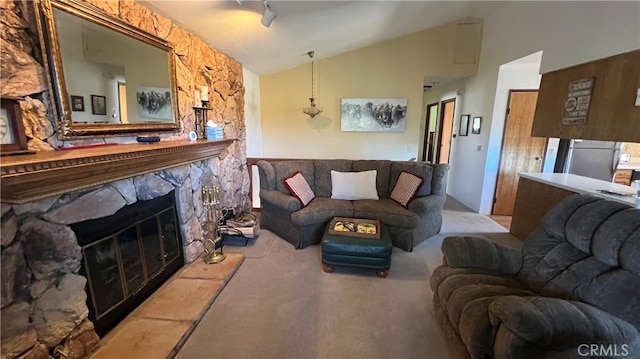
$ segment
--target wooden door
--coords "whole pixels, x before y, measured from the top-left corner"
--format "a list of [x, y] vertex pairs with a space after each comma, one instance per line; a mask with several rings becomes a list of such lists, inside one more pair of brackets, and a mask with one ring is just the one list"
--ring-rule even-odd
[[511, 90], [509, 96], [509, 102], [507, 113], [497, 182], [492, 213], [496, 215], [512, 215], [514, 207], [518, 183], [518, 173], [530, 173], [541, 172], [547, 139], [539, 137], [532, 137], [531, 134], [538, 93], [537, 91], [517, 91]]
[[453, 123], [455, 108], [455, 99], [450, 99], [443, 102], [441, 108], [441, 114], [439, 130], [439, 136], [438, 140], [439, 144], [436, 155], [438, 164], [447, 164], [449, 160], [453, 127]]

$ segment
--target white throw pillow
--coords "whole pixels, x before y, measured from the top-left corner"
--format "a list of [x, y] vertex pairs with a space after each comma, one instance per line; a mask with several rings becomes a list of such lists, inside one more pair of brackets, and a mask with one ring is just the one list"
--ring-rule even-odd
[[377, 171], [373, 170], [357, 172], [340, 172], [331, 170], [332, 192], [332, 199], [352, 200], [375, 199], [375, 200], [379, 199], [376, 186]]

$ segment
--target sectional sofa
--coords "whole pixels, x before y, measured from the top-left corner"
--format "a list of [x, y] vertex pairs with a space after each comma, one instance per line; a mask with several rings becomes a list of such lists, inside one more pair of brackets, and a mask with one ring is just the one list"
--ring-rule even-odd
[[[270, 161], [262, 160], [257, 163], [260, 177], [260, 194], [262, 212], [261, 227], [269, 230], [291, 243], [295, 248], [300, 249], [320, 242], [328, 222], [334, 217], [346, 217], [376, 219], [380, 221], [382, 228], [391, 235], [393, 245], [407, 251], [412, 251], [415, 246], [439, 232], [442, 224], [442, 208], [445, 201], [445, 190], [446, 178], [449, 166], [445, 164], [436, 165], [423, 162], [413, 162], [382, 160], [308, 160]], [[357, 173], [376, 170], [375, 189], [379, 199], [345, 200], [332, 198], [332, 170], [341, 173]], [[415, 193], [415, 197], [404, 206], [389, 198], [402, 172], [406, 172], [422, 178], [422, 184]], [[299, 171], [303, 176], [315, 196], [306, 206], [297, 198], [292, 195], [284, 180], [292, 177]]]

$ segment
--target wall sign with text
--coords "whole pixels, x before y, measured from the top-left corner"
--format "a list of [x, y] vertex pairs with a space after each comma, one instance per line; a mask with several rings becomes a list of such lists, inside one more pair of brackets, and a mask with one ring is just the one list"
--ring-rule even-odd
[[569, 82], [567, 99], [564, 104], [564, 108], [565, 112], [562, 121], [562, 125], [583, 125], [587, 123], [587, 118], [595, 77], [582, 79]]

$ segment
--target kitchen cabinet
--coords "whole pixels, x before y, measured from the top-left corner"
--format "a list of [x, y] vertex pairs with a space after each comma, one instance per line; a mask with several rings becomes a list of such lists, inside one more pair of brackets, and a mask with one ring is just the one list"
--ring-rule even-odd
[[614, 182], [620, 184], [626, 185], [630, 185], [632, 176], [633, 170], [629, 169], [617, 169], [615, 173]]
[[565, 173], [520, 173], [513, 216], [509, 233], [524, 241], [535, 230], [541, 225], [544, 217], [551, 208], [568, 196], [576, 194], [591, 194], [628, 204], [636, 208], [640, 208], [640, 200], [633, 196], [625, 196], [605, 194], [600, 190], [631, 194], [635, 193], [635, 189], [611, 182]]
[[[640, 107], [635, 105], [637, 93], [640, 88], [640, 50], [633, 51], [543, 74], [541, 81], [532, 130], [532, 136], [541, 137], [554, 137], [568, 139], [583, 139], [617, 141], [640, 142]], [[566, 116], [565, 111], [565, 105], [569, 109], [576, 101], [570, 100], [569, 91], [569, 84], [574, 81], [594, 78], [585, 124], [563, 124], [563, 120]]]

